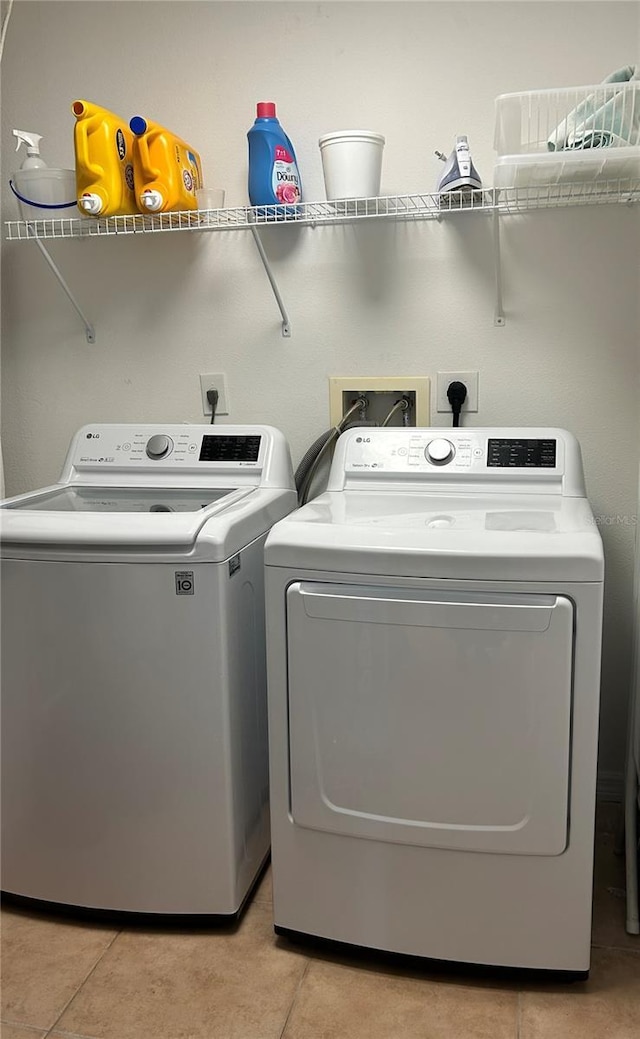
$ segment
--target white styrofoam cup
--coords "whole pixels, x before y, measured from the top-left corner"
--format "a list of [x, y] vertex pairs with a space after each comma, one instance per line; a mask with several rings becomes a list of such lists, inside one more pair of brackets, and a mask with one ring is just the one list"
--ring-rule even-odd
[[346, 130], [323, 135], [319, 140], [327, 200], [363, 198], [376, 197], [380, 192], [380, 186], [383, 150], [385, 139], [381, 134], [366, 130]]

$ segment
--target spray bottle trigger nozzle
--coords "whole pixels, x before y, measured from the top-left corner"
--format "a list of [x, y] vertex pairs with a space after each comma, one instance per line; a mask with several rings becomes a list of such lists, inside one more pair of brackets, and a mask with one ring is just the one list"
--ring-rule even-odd
[[19, 150], [21, 145], [25, 144], [27, 148], [27, 154], [30, 156], [40, 155], [39, 144], [42, 138], [42, 135], [26, 131], [14, 129], [13, 133], [17, 140], [16, 152]]

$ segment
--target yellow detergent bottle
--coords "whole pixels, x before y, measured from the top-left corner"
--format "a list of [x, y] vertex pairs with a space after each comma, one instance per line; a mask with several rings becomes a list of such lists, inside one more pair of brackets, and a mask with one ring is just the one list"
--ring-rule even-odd
[[99, 106], [84, 100], [76, 100], [72, 105], [72, 111], [76, 118], [74, 133], [76, 172], [77, 204], [82, 213], [97, 217], [104, 217], [137, 213], [134, 188], [133, 153], [133, 137], [125, 121], [113, 113]]
[[196, 191], [203, 186], [200, 156], [192, 147], [163, 127], [140, 116], [134, 116], [130, 122], [130, 128], [134, 135], [134, 175], [136, 200], [140, 211], [148, 213], [171, 212], [197, 209]]

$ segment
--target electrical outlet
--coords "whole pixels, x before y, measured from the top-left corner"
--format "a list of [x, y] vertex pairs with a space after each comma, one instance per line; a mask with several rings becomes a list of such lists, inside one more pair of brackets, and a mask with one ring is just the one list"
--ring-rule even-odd
[[[429, 378], [416, 376], [394, 377], [349, 376], [349, 377], [329, 377], [330, 401], [330, 423], [334, 427], [359, 395], [367, 396], [368, 404], [365, 421], [380, 426], [399, 398], [406, 396], [411, 403], [408, 416], [410, 426], [428, 426], [430, 413], [429, 390], [430, 382]], [[390, 424], [398, 427], [403, 424], [403, 416], [401, 412], [396, 412]], [[355, 413], [354, 422], [359, 417]]]
[[447, 391], [451, 382], [458, 381], [463, 382], [467, 389], [467, 397], [462, 407], [462, 412], [478, 412], [478, 385], [479, 373], [475, 371], [468, 372], [437, 372], [436, 409], [438, 413], [451, 413], [451, 405], [447, 396]]
[[207, 391], [210, 389], [217, 389], [219, 394], [218, 403], [216, 409], [216, 416], [221, 415], [228, 415], [230, 412], [230, 405], [225, 374], [221, 373], [215, 373], [213, 374], [201, 374], [200, 379], [203, 413], [205, 415], [211, 415], [212, 408], [207, 398]]

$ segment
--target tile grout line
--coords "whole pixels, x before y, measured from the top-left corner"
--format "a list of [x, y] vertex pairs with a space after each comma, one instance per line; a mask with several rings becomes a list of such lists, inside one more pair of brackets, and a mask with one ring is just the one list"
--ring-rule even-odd
[[[58, 1035], [66, 1038], [67, 1039], [96, 1039], [96, 1037], [92, 1037], [81, 1033], [62, 1031], [58, 1031]], [[48, 1033], [42, 1039], [47, 1039], [47, 1036], [52, 1033]]]
[[43, 1039], [46, 1039], [46, 1030], [39, 1026], [31, 1025], [21, 1021], [17, 1021], [4, 1017], [0, 1017], [0, 1025], [6, 1024], [28, 1032], [30, 1030], [43, 1035]]
[[118, 930], [112, 939], [103, 951], [73, 994], [66, 1003], [50, 1028], [46, 1030], [43, 1039], [48, 1039], [70, 1005], [94, 972], [99, 964], [110, 949], [116, 940], [123, 932]]
[[517, 994], [516, 1013], [516, 1022], [515, 1039], [520, 1039], [521, 1031], [521, 1022], [522, 996], [522, 992], [519, 990]]
[[283, 1039], [287, 1026], [298, 997], [302, 985], [306, 977], [311, 965], [311, 958], [307, 958], [305, 968], [301, 976], [292, 999], [291, 1004], [289, 1008], [281, 1031], [279, 1035], [278, 1039]]

